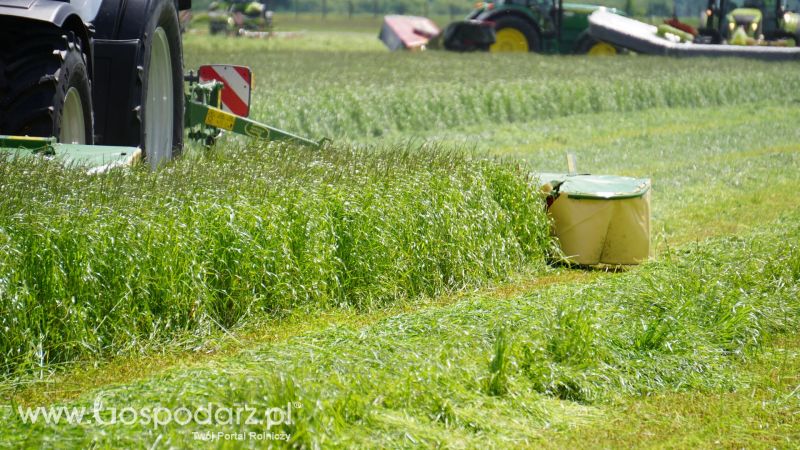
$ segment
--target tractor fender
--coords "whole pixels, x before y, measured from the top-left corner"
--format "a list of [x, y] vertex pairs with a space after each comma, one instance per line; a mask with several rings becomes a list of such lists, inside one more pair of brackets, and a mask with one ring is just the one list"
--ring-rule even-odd
[[73, 32], [83, 41], [83, 49], [86, 54], [87, 68], [90, 80], [93, 76], [93, 58], [91, 42], [91, 34], [81, 14], [91, 14], [91, 8], [78, 8], [70, 3], [61, 1], [43, 0], [0, 0], [0, 17], [9, 17], [23, 21], [46, 22], [64, 30]]
[[531, 12], [518, 9], [507, 8], [479, 16], [479, 20], [494, 22], [504, 17], [516, 17], [526, 22], [542, 37], [542, 31], [536, 21], [531, 15]]
[[[0, 0], [0, 16], [12, 17], [50, 23], [58, 27], [62, 27], [68, 20], [71, 16], [75, 16], [79, 22], [83, 22], [81, 14], [86, 12], [67, 2], [48, 0]], [[92, 17], [83, 17], [87, 23]]]
[[[143, 33], [154, 4], [161, 0], [104, 0], [97, 15], [92, 23], [95, 31], [95, 38], [109, 40], [122, 40], [141, 39]], [[172, 0], [178, 11], [191, 8], [191, 0]]]

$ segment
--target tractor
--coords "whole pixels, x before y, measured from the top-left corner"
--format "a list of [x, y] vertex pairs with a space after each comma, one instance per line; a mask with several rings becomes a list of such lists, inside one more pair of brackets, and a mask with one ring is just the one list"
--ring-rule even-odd
[[[487, 46], [490, 52], [536, 52], [554, 54], [573, 54], [612, 55], [617, 53], [618, 49], [610, 44], [596, 40], [588, 32], [588, 16], [598, 9], [606, 9], [611, 12], [621, 14], [619, 10], [594, 5], [565, 3], [561, 0], [499, 0], [493, 3], [478, 3], [476, 9], [469, 14], [465, 23], [491, 23], [495, 33], [494, 43]], [[451, 42], [460, 40], [459, 33], [451, 33], [448, 37]]]
[[268, 31], [272, 28], [273, 12], [267, 8], [264, 3], [256, 1], [233, 0], [235, 1], [214, 1], [209, 4], [209, 34], [214, 34], [223, 33], [227, 35], [237, 35], [242, 34], [240, 30], [248, 31], [263, 32]]
[[759, 42], [778, 43], [793, 40], [795, 45], [800, 45], [800, 0], [745, 0], [741, 8], [733, 2], [725, 0], [709, 0], [704, 14], [705, 26], [699, 29], [700, 39], [704, 42], [716, 44], [726, 42], [737, 44], [754, 44]]
[[60, 143], [138, 147], [154, 166], [180, 154], [183, 142], [184, 109], [182, 49], [178, 10], [190, 8], [192, 0], [75, 0], [71, 2], [48, 0], [0, 0], [0, 135], [55, 137]]
[[82, 163], [103, 164], [144, 159], [154, 169], [182, 152], [185, 127], [188, 136], [210, 146], [224, 130], [258, 139], [278, 140], [285, 139], [316, 147], [318, 143], [248, 119], [252, 75], [247, 67], [220, 65], [202, 66], [197, 73], [183, 74], [182, 43], [177, 11], [191, 8], [190, 0], [0, 0], [0, 150], [18, 155], [34, 154]]

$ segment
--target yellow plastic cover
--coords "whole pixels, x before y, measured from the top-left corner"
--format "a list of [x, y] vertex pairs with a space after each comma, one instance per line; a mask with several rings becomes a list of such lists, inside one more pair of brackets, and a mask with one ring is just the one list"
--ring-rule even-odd
[[[641, 263], [649, 257], [650, 247], [650, 180], [621, 177], [577, 175], [559, 178], [548, 176], [539, 178], [543, 181], [553, 183], [555, 199], [548, 210], [553, 222], [553, 233], [557, 238], [562, 251], [569, 261], [582, 265], [631, 265]], [[570, 192], [559, 192], [560, 180], [565, 184], [572, 184], [573, 189], [563, 189]], [[627, 185], [629, 189], [621, 189], [621, 185]]]

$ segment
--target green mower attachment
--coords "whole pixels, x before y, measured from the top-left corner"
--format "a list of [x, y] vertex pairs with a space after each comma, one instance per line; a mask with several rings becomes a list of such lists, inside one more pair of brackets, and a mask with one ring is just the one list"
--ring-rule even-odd
[[6, 136], [0, 135], [0, 150], [12, 157], [24, 157], [35, 155], [57, 159], [68, 165], [78, 165], [96, 168], [113, 167], [124, 165], [129, 165], [141, 159], [141, 149], [133, 147], [70, 144], [58, 143], [56, 138], [31, 137], [25, 136]]

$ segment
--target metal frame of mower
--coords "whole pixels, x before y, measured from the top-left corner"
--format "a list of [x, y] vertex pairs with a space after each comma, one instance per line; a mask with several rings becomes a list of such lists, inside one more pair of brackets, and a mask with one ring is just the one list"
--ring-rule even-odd
[[261, 140], [276, 141], [290, 141], [300, 144], [313, 147], [320, 147], [327, 139], [316, 141], [255, 121], [246, 117], [227, 112], [222, 109], [222, 92], [225, 87], [223, 83], [218, 81], [211, 81], [203, 82], [191, 71], [184, 77], [189, 86], [186, 96], [185, 126], [189, 131], [189, 137], [208, 146], [213, 145], [223, 130]]

